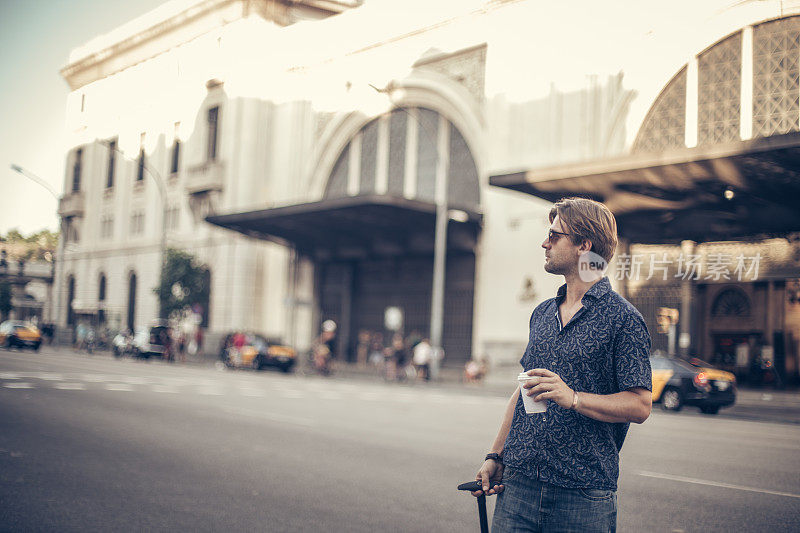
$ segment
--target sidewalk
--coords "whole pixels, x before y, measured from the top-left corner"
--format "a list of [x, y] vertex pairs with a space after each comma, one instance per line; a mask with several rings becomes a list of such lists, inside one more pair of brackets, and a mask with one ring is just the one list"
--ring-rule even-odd
[[[511, 394], [516, 386], [516, 376], [519, 370], [515, 367], [496, 369], [490, 372], [481, 383], [473, 384], [464, 383], [462, 379], [463, 369], [459, 367], [445, 367], [440, 370], [439, 378], [436, 382], [420, 383], [420, 385], [452, 387], [461, 387], [468, 390], [495, 396], [507, 396]], [[756, 388], [746, 385], [738, 385], [736, 406], [788, 408], [796, 408], [800, 413], [800, 389], [790, 388], [779, 390], [764, 388]], [[337, 363], [336, 370], [336, 375], [340, 377], [376, 381], [381, 379], [372, 367], [360, 367], [353, 363]]]

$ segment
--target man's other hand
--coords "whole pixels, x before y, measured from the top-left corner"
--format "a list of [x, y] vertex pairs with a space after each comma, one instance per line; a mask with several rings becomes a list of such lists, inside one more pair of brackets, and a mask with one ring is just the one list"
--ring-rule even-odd
[[477, 497], [483, 494], [492, 495], [501, 493], [505, 487], [501, 484], [504, 467], [501, 463], [488, 458], [484, 463], [477, 474], [476, 481], [481, 482], [484, 490], [472, 492], [472, 495]]

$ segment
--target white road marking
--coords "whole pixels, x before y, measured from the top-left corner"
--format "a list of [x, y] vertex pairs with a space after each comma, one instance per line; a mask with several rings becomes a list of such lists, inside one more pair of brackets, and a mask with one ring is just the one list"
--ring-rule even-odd
[[40, 373], [38, 377], [43, 380], [54, 381], [63, 381], [63, 376], [59, 374], [53, 373]]
[[146, 385], [152, 382], [147, 378], [131, 376], [132, 377], [125, 377], [121, 380], [126, 383], [134, 385]]
[[279, 395], [285, 398], [295, 399], [298, 398], [303, 398], [306, 396], [305, 392], [296, 390], [282, 390], [278, 391]]
[[221, 390], [214, 388], [198, 388], [197, 392], [202, 395], [219, 396], [223, 395], [223, 392]]
[[19, 379], [20, 375], [16, 373], [6, 372], [4, 373], [0, 373], [0, 379], [8, 379], [10, 380], [15, 379]]
[[242, 395], [249, 397], [265, 397], [265, 392], [261, 389], [241, 387], [240, 386], [239, 390]]
[[82, 380], [85, 381], [90, 382], [94, 382], [96, 383], [106, 381], [108, 380], [108, 376], [104, 375], [94, 374], [86, 374], [82, 376]]
[[264, 411], [255, 411], [251, 409], [222, 407], [224, 412], [268, 420], [289, 424], [311, 427], [317, 425], [314, 421], [310, 419], [299, 417], [266, 412]]
[[796, 494], [778, 491], [749, 487], [738, 485], [678, 476], [645, 471], [640, 471], [639, 474], [643, 476], [680, 482], [738, 490], [766, 494], [795, 498], [800, 499], [800, 494]]
[[30, 383], [24, 382], [17, 382], [13, 383], [5, 383], [4, 386], [5, 388], [14, 389], [32, 389], [33, 387], [34, 386]]
[[324, 400], [338, 400], [342, 399], [342, 395], [340, 393], [327, 391], [320, 391], [317, 395], [318, 398]]
[[104, 389], [111, 391], [133, 391], [133, 387], [131, 385], [123, 383], [108, 383], [104, 385]]
[[170, 386], [166, 385], [154, 385], [150, 388], [153, 392], [162, 393], [172, 393], [174, 394], [180, 391], [175, 387]]
[[55, 388], [61, 390], [86, 390], [86, 385], [82, 383], [76, 383], [64, 382], [55, 384]]

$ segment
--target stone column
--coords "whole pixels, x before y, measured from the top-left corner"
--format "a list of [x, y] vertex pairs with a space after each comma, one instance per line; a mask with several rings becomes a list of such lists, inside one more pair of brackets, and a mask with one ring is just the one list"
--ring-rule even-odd
[[[692, 276], [686, 275], [681, 281], [681, 301], [679, 323], [679, 353], [684, 357], [688, 356], [695, 343], [694, 336], [698, 333], [692, 330], [693, 316], [692, 310], [695, 298], [695, 281]], [[694, 254], [696, 242], [689, 240], [681, 241], [681, 253], [684, 259], [684, 266], [687, 257]], [[688, 335], [688, 343], [686, 338]]]

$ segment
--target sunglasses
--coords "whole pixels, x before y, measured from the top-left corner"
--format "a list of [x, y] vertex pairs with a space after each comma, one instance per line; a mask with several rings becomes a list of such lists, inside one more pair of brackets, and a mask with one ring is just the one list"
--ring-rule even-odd
[[563, 236], [569, 236], [573, 234], [568, 233], [560, 232], [550, 229], [548, 233], [548, 241], [553, 244], [554, 244]]

